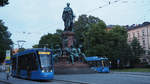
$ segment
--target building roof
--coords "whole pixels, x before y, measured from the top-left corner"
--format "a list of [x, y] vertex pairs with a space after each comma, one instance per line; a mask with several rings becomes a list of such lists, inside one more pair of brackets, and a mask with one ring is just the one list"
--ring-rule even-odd
[[143, 24], [134, 25], [136, 24], [134, 24], [130, 26], [126, 25], [128, 26], [125, 26], [127, 30], [131, 30], [143, 27], [149, 25], [150, 25], [150, 22], [143, 22]]

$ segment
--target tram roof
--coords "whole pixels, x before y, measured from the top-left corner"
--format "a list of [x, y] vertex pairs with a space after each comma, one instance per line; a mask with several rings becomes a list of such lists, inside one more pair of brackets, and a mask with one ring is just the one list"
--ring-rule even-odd
[[30, 49], [27, 49], [23, 51], [19, 52], [12, 56], [13, 57], [14, 57], [26, 54], [31, 53], [37, 51], [45, 51], [43, 50], [49, 51], [53, 51], [51, 49], [47, 48], [43, 49], [45, 48], [34, 48]]
[[86, 59], [85, 57], [86, 61], [97, 61], [104, 60], [108, 60], [108, 58], [104, 57], [93, 56], [91, 57], [86, 57]]

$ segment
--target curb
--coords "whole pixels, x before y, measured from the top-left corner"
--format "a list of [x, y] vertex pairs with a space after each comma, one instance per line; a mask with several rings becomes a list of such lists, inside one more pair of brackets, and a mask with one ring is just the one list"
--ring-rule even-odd
[[149, 76], [150, 76], [150, 74], [146, 74], [146, 72], [144, 73], [138, 72], [140, 73], [136, 73], [132, 72], [134, 73], [130, 72], [111, 72], [114, 73], [123, 74], [136, 75]]
[[12, 84], [12, 83], [1, 80], [0, 81], [1, 82], [2, 82], [6, 84]]

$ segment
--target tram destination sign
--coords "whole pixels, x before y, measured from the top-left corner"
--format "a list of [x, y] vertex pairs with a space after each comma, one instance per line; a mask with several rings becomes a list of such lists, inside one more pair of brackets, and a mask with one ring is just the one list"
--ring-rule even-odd
[[50, 52], [38, 52], [38, 54], [46, 54], [50, 55], [52, 53]]

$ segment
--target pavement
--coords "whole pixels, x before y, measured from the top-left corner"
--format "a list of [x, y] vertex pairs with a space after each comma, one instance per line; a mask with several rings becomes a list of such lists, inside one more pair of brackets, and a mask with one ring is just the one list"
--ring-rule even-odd
[[34, 81], [21, 79], [15, 78], [11, 78], [8, 80], [6, 80], [6, 74], [2, 72], [0, 72], [0, 84], [150, 84], [150, 73], [148, 72], [118, 72], [102, 73], [86, 74], [73, 74], [59, 75], [55, 75], [54, 80], [50, 81]]
[[111, 72], [115, 74], [115, 73], [118, 74], [124, 74], [137, 75], [150, 76], [150, 72]]

